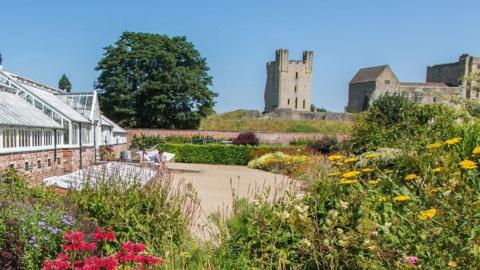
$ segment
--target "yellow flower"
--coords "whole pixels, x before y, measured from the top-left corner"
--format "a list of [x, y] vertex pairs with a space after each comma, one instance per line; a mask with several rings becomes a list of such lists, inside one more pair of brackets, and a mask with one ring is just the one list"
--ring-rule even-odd
[[386, 196], [382, 196], [377, 200], [380, 202], [384, 202], [388, 200], [388, 197]]
[[461, 140], [463, 138], [458, 137], [454, 137], [454, 138], [449, 139], [444, 142], [445, 144], [449, 145], [453, 145], [458, 144]]
[[405, 195], [400, 195], [395, 197], [392, 199], [396, 202], [401, 202], [410, 200], [410, 197]]
[[344, 156], [337, 154], [332, 155], [328, 156], [328, 160], [332, 161], [336, 161], [340, 160], [344, 158]]
[[473, 150], [472, 152], [473, 156], [480, 156], [480, 146], [476, 146]]
[[356, 170], [354, 171], [350, 171], [343, 174], [342, 177], [347, 178], [352, 178], [356, 177], [361, 174], [361, 172]]
[[437, 167], [433, 169], [432, 170], [433, 173], [438, 173], [442, 171], [444, 169], [441, 167]]
[[366, 159], [370, 159], [379, 157], [379, 154], [375, 153], [369, 153], [365, 155], [364, 158]]
[[466, 170], [475, 169], [478, 167], [476, 162], [469, 160], [463, 160], [463, 161], [459, 163], [459, 164], [461, 168]]
[[442, 144], [437, 142], [437, 143], [428, 144], [426, 147], [428, 149], [434, 149], [438, 148], [442, 146]]
[[389, 169], [386, 169], [383, 171], [385, 174], [392, 173], [395, 171]]
[[456, 261], [452, 260], [451, 259], [448, 263], [448, 266], [451, 267], [457, 267], [458, 265], [458, 263]]
[[329, 173], [328, 176], [331, 177], [340, 176], [341, 173], [339, 172], [332, 172], [334, 173]]
[[354, 157], [350, 157], [352, 158], [348, 158], [344, 160], [344, 163], [351, 163], [357, 161], [358, 159]]
[[424, 211], [421, 212], [419, 216], [419, 219], [423, 221], [428, 220], [426, 219], [431, 219], [436, 215], [437, 211], [435, 208], [431, 208], [431, 209]]
[[365, 168], [360, 171], [366, 173], [373, 172], [373, 169], [369, 168]]
[[374, 180], [370, 180], [369, 179], [368, 184], [373, 185], [375, 185], [379, 183], [381, 181], [378, 179]]
[[416, 174], [408, 174], [404, 179], [408, 181], [413, 180], [414, 180], [418, 177], [417, 176]]
[[358, 183], [358, 180], [342, 179], [338, 182], [341, 185], [347, 185], [354, 184]]
[[341, 162], [336, 162], [335, 165], [338, 166], [343, 166], [343, 163]]

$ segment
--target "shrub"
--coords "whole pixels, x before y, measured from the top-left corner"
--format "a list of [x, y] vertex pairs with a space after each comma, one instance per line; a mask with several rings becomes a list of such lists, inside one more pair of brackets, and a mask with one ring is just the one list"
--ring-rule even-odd
[[113, 148], [113, 146], [109, 145], [103, 145], [99, 148], [101, 159], [101, 160], [106, 161], [111, 161], [115, 160], [115, 154]]
[[54, 255], [61, 250], [61, 233], [66, 230], [70, 229], [74, 224], [74, 220], [68, 213], [60, 197], [54, 193], [41, 187], [27, 187], [25, 180], [13, 170], [8, 170], [2, 174], [0, 183], [0, 262], [3, 269], [37, 269], [41, 268], [42, 262], [45, 257]]
[[287, 197], [276, 191], [279, 196], [272, 202], [267, 202], [268, 194], [257, 194], [253, 202], [249, 202], [245, 199], [234, 199], [232, 217], [224, 221], [217, 217], [213, 219], [220, 229], [220, 245], [215, 251], [213, 260], [218, 269], [314, 269], [306, 267], [301, 267], [298, 262], [306, 259], [305, 256], [309, 256], [310, 242], [306, 236], [312, 233], [313, 225], [307, 217], [307, 207], [300, 201], [296, 200], [293, 196]]
[[312, 152], [325, 155], [338, 150], [338, 142], [335, 136], [326, 136], [308, 145], [308, 148], [312, 150]]
[[391, 148], [415, 149], [426, 142], [432, 142], [436, 140], [442, 140], [449, 137], [458, 132], [459, 126], [457, 123], [464, 118], [464, 114], [455, 110], [451, 107], [440, 104], [423, 105], [416, 103], [397, 95], [385, 95], [376, 100], [368, 111], [360, 115], [355, 121], [352, 133], [351, 139], [344, 144], [344, 149], [357, 154], [386, 147]]
[[191, 215], [194, 215], [195, 208], [184, 208], [195, 196], [190, 189], [178, 189], [173, 185], [172, 178], [152, 179], [145, 187], [139, 182], [132, 182], [132, 179], [123, 179], [119, 177], [108, 178], [97, 179], [95, 184], [87, 179], [81, 191], [71, 191], [70, 196], [80, 212], [94, 220], [97, 225], [104, 227], [109, 227], [117, 233], [117, 237], [122, 241], [129, 240], [146, 243], [154, 250], [163, 254], [169, 245], [181, 245], [188, 237], [188, 227]]
[[309, 161], [309, 156], [300, 155], [292, 156], [285, 154], [281, 152], [276, 152], [274, 153], [266, 154], [256, 159], [252, 160], [248, 163], [248, 168], [253, 168], [260, 169], [273, 172], [275, 173], [292, 174], [296, 168], [301, 166]]
[[159, 150], [176, 154], [176, 161], [186, 163], [214, 164], [233, 165], [247, 165], [249, 161], [266, 154], [280, 151], [284, 153], [293, 155], [310, 154], [310, 150], [303, 148], [296, 147], [262, 146], [236, 145], [210, 144], [205, 145], [183, 144], [162, 144], [158, 146]]
[[250, 159], [249, 157], [249, 153], [252, 147], [251, 146], [237, 145], [229, 145], [211, 144], [205, 145], [183, 144], [162, 144], [157, 147], [162, 151], [170, 152], [176, 155], [175, 159], [179, 162], [190, 163], [216, 164], [235, 165], [246, 165]]
[[246, 132], [244, 133], [240, 133], [237, 138], [235, 138], [232, 142], [233, 144], [238, 145], [257, 145], [259, 144], [259, 140], [253, 132]]

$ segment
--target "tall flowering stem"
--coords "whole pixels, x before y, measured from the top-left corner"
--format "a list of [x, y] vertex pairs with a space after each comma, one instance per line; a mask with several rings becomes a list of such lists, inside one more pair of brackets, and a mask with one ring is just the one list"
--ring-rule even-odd
[[52, 260], [44, 260], [42, 270], [65, 270], [69, 269], [80, 270], [108, 270], [123, 269], [127, 266], [133, 269], [149, 269], [165, 263], [163, 259], [158, 257], [146, 254], [144, 245], [140, 243], [135, 243], [128, 241], [122, 244], [118, 252], [111, 254], [101, 254], [101, 250], [97, 249], [98, 246], [104, 245], [110, 242], [116, 242], [116, 235], [111, 229], [103, 230], [98, 227], [92, 235], [92, 239], [96, 242], [86, 242], [83, 232], [77, 231], [72, 231], [64, 234], [64, 241], [63, 252], [58, 255], [56, 259]]

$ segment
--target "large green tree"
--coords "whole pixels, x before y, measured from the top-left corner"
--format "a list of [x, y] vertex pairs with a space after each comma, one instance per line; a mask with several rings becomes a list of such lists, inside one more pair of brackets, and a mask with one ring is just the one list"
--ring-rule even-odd
[[182, 129], [199, 127], [200, 119], [213, 112], [214, 99], [217, 95], [208, 88], [212, 83], [212, 77], [208, 75], [208, 68], [206, 61], [194, 47], [185, 37], [170, 37], [165, 35], [142, 33], [124, 32], [115, 44], [105, 48], [104, 56], [95, 69], [101, 72], [97, 80], [97, 87], [102, 90], [99, 96], [103, 112], [113, 120], [126, 127], [169, 128], [178, 128]]
[[61, 78], [58, 83], [58, 88], [63, 90], [67, 92], [70, 92], [72, 87], [71, 83], [66, 74], [63, 74]]

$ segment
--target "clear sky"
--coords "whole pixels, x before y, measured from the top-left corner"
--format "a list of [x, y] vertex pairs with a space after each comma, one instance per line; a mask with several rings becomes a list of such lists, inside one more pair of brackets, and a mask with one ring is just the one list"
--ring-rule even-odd
[[51, 85], [56, 86], [62, 72], [70, 77], [75, 90], [90, 91], [97, 74], [94, 69], [103, 52], [102, 48], [114, 42], [123, 31], [134, 31], [186, 36], [207, 59], [214, 81], [213, 90], [219, 93], [215, 110], [222, 112], [242, 108], [263, 110], [263, 94], [266, 76], [265, 63], [274, 59], [274, 51], [278, 48], [290, 49], [291, 58], [300, 58], [303, 50], [314, 50], [313, 103], [333, 111], [342, 111], [347, 102], [348, 82], [359, 68], [374, 65], [389, 64], [401, 81], [425, 81], [426, 65], [456, 61], [462, 52], [480, 56], [479, 1], [443, 0], [372, 0], [330, 1], [236, 0], [146, 1], [102, 0], [60, 1], [54, 0], [0, 1], [0, 50], [3, 56], [5, 69]]

